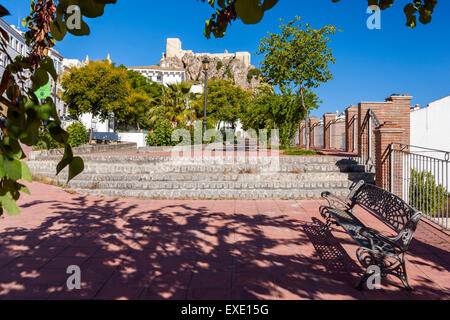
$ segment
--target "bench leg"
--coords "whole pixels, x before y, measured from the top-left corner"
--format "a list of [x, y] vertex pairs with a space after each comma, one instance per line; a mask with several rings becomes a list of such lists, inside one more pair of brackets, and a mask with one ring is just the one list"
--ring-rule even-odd
[[[381, 272], [381, 276], [385, 277], [388, 275], [392, 275], [396, 277], [401, 280], [403, 284], [408, 291], [413, 291], [414, 289], [409, 283], [407, 276], [406, 270], [405, 259], [405, 253], [401, 253], [401, 254], [397, 256], [393, 256], [390, 258], [395, 258], [396, 261], [391, 263], [386, 263], [386, 261], [381, 258], [376, 259], [372, 254], [370, 249], [364, 248], [359, 248], [357, 251], [357, 255], [358, 259], [363, 267], [367, 268], [371, 265], [375, 265], [379, 267]], [[365, 281], [371, 276], [371, 273], [366, 268], [365, 274], [361, 278], [357, 286], [357, 288], [361, 290]]]
[[322, 236], [324, 235], [327, 230], [328, 232], [330, 227], [333, 223], [331, 217], [328, 213], [327, 211], [327, 207], [323, 206], [320, 207], [320, 212], [321, 216], [325, 219], [325, 225], [321, 228], [319, 232]]
[[401, 259], [400, 258], [400, 263], [395, 269], [388, 273], [395, 276], [400, 279], [403, 284], [408, 291], [413, 291], [414, 289], [409, 283], [407, 275], [405, 260], [405, 255], [403, 252]]
[[368, 280], [371, 275], [371, 272], [370, 274], [366, 268], [366, 270], [365, 272], [358, 282], [355, 288], [358, 290], [362, 291], [364, 288], [364, 283]]

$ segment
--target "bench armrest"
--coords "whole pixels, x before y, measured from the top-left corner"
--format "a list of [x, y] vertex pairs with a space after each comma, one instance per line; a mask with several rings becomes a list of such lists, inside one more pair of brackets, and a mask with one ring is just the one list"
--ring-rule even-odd
[[385, 235], [379, 231], [372, 228], [366, 227], [362, 228], [359, 232], [359, 234], [369, 240], [371, 244], [372, 248], [374, 248], [373, 238], [369, 236], [371, 235], [374, 236], [380, 239], [384, 242], [388, 244], [397, 249], [402, 250], [402, 249], [396, 242], [398, 239], [398, 237], [390, 237]]
[[337, 196], [330, 192], [326, 191], [324, 192], [322, 192], [321, 197], [328, 201], [329, 207], [341, 209], [346, 210], [350, 208], [350, 207], [349, 203], [345, 200]]

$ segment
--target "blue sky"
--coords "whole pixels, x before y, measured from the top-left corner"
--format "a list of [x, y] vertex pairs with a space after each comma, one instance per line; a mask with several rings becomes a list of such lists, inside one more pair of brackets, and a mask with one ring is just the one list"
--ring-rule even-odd
[[[158, 63], [165, 48], [165, 38], [177, 37], [182, 40], [183, 48], [201, 52], [248, 51], [252, 53], [252, 63], [257, 67], [262, 58], [255, 54], [260, 40], [268, 32], [277, 31], [280, 17], [288, 21], [297, 15], [317, 28], [328, 24], [335, 25], [344, 31], [335, 35], [331, 44], [337, 63], [330, 68], [335, 78], [315, 91], [323, 102], [319, 110], [312, 114], [320, 116], [326, 112], [343, 111], [347, 106], [363, 101], [382, 101], [392, 93], [409, 94], [414, 96], [412, 103], [423, 106], [434, 100], [450, 95], [450, 22], [447, 17], [450, 10], [450, 0], [439, 0], [432, 23], [428, 25], [419, 24], [417, 28], [411, 30], [405, 26], [403, 7], [410, 0], [397, 0], [392, 8], [382, 12], [381, 30], [370, 30], [366, 28], [367, 13], [367, 2], [363, 0], [341, 0], [338, 4], [328, 0], [303, 1], [293, 0], [280, 0], [276, 7], [267, 13], [260, 24], [251, 26], [236, 22], [229, 29], [225, 38], [208, 40], [203, 36], [204, 20], [210, 17], [212, 11], [209, 6], [196, 0], [157, 1], [153, 0], [118, 0], [118, 4], [108, 6], [103, 17], [87, 20], [91, 28], [91, 35], [87, 37], [69, 36], [56, 47], [65, 57], [83, 59], [87, 54], [92, 59], [104, 59], [109, 52], [114, 62], [128, 66], [151, 65]], [[18, 17], [22, 18], [28, 14], [29, 0], [3, 0], [2, 4], [8, 8], [13, 15], [4, 19], [11, 24], [17, 24]]]

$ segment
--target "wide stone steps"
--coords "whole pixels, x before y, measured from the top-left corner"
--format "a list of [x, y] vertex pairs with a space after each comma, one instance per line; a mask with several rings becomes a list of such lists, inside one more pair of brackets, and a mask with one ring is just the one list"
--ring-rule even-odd
[[[307, 189], [273, 189], [263, 190], [259, 189], [247, 190], [225, 189], [214, 190], [206, 189], [202, 190], [182, 189], [170, 189], [150, 190], [98, 189], [72, 189], [77, 193], [89, 195], [115, 197], [127, 197], [149, 199], [188, 199], [192, 200], [207, 199], [259, 199], [279, 199], [283, 200], [292, 199], [319, 199], [324, 189], [320, 188], [314, 189], [311, 188]], [[331, 191], [335, 194], [341, 196], [348, 194], [348, 188], [327, 188], [328, 191]]]
[[82, 156], [86, 165], [83, 173], [66, 184], [68, 172], [67, 168], [55, 177], [56, 166], [61, 156], [51, 155], [36, 157], [28, 162], [34, 178], [83, 194], [116, 197], [133, 197], [153, 199], [318, 199], [323, 191], [331, 191], [339, 195], [345, 195], [352, 184], [360, 180], [373, 182], [375, 175], [365, 172], [365, 167], [357, 164], [355, 159], [339, 157], [281, 157], [277, 158], [263, 157], [257, 158], [233, 157], [175, 158], [167, 156], [91, 154]]
[[[294, 173], [279, 173], [257, 174], [240, 174], [232, 173], [228, 174], [220, 173], [164, 173], [142, 174], [106, 173], [107, 174], [89, 173], [83, 172], [72, 181], [103, 182], [112, 182], [116, 181], [123, 182], [140, 182], [151, 181], [155, 182], [164, 181], [238, 181], [242, 182], [249, 181], [344, 181], [349, 180], [354, 181], [365, 180], [369, 180], [373, 179], [373, 174], [361, 172], [350, 173], [342, 172], [316, 172]], [[67, 172], [64, 171], [55, 178], [55, 172], [46, 171], [48, 172], [39, 171], [35, 176], [53, 177], [53, 181], [63, 182], [67, 180]]]
[[[104, 163], [86, 162], [84, 172], [89, 173], [107, 174], [112, 173], [140, 174], [165, 173], [233, 173], [248, 173], [273, 172], [295, 173], [314, 172], [364, 172], [364, 166], [353, 164], [339, 164], [339, 165], [328, 163], [324, 164], [312, 163], [307, 164], [303, 163], [286, 164], [282, 163], [278, 165], [238, 164], [176, 164], [172, 163], [152, 164], [118, 163]], [[55, 162], [38, 162], [35, 161], [27, 163], [33, 173], [54, 173], [57, 163]]]
[[[236, 164], [248, 162], [259, 164], [266, 164], [275, 161], [276, 157], [263, 156], [261, 157], [243, 156], [239, 155], [235, 156], [231, 155], [222, 157], [218, 156], [207, 156], [198, 158], [192, 157], [176, 157], [166, 156], [142, 155], [136, 154], [132, 155], [122, 154], [84, 154], [80, 155], [86, 163], [103, 163], [128, 164], [126, 163], [141, 164], [170, 163], [187, 163], [196, 164], [201, 163], [206, 165], [217, 164]], [[278, 158], [280, 163], [287, 164], [333, 164], [337, 163], [348, 164], [352, 164], [356, 163], [355, 159], [344, 157], [332, 157], [314, 156], [294, 157], [282, 156]], [[30, 158], [30, 162], [57, 162], [62, 158], [62, 154], [54, 155], [37, 156]]]
[[334, 181], [250, 181], [157, 181], [143, 182], [137, 181], [133, 182], [111, 181], [93, 181], [73, 180], [68, 183], [68, 187], [79, 189], [112, 189], [135, 190], [168, 190], [172, 189], [177, 190], [183, 189], [190, 190], [219, 190], [223, 189], [238, 190], [245, 189], [249, 190], [260, 189], [304, 189], [327, 188], [348, 188], [353, 182], [348, 180]]

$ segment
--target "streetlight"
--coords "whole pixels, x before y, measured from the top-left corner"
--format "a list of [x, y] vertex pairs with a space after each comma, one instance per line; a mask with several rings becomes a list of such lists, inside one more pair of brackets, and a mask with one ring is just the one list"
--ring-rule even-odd
[[209, 61], [207, 57], [205, 57], [202, 62], [203, 66], [203, 71], [205, 76], [204, 89], [204, 113], [203, 122], [204, 136], [206, 135], [207, 129], [207, 81], [208, 77]]

